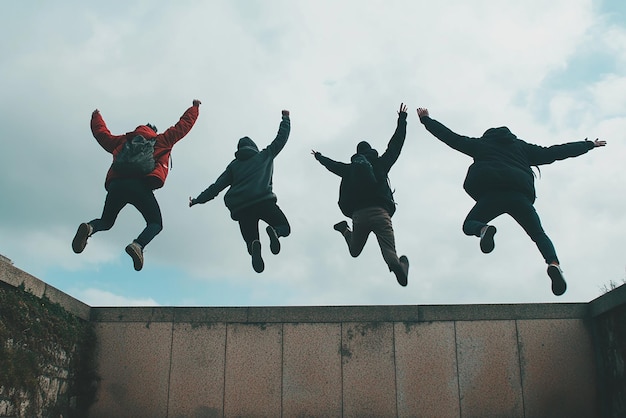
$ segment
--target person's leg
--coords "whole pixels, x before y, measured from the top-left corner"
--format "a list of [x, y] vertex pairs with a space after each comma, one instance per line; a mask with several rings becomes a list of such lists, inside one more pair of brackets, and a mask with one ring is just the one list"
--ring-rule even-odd
[[399, 284], [403, 286], [407, 286], [408, 276], [408, 258], [405, 256], [398, 257], [395, 246], [395, 238], [391, 218], [386, 210], [381, 208], [377, 208], [371, 212], [371, 221], [372, 229], [376, 237], [384, 260], [390, 271], [395, 274]]
[[143, 249], [149, 243], [162, 231], [163, 227], [162, 215], [160, 209], [160, 207], [152, 189], [151, 189], [142, 182], [138, 182], [134, 184], [135, 189], [135, 193], [131, 202], [142, 215], [147, 225], [135, 240]]
[[257, 273], [261, 273], [264, 269], [264, 262], [261, 255], [261, 244], [259, 238], [258, 224], [259, 218], [255, 207], [249, 207], [237, 213], [234, 218], [238, 221], [241, 233], [245, 243], [248, 252], [252, 258], [252, 264], [253, 268]]
[[554, 262], [558, 263], [556, 252], [552, 242], [545, 232], [541, 224], [540, 219], [532, 203], [525, 196], [521, 195], [513, 197], [507, 211], [513, 218], [525, 231], [535, 244], [547, 264]]
[[109, 186], [109, 190], [107, 193], [102, 214], [100, 218], [94, 219], [86, 223], [81, 223], [72, 242], [72, 248], [75, 253], [81, 253], [87, 245], [87, 241], [89, 237], [97, 232], [111, 229], [118, 215], [122, 209], [128, 202], [128, 195], [126, 192], [125, 182], [122, 180], [115, 180]]
[[144, 262], [143, 249], [162, 229], [162, 218], [161, 211], [152, 189], [143, 179], [128, 179], [127, 184], [129, 199], [129, 203], [133, 205], [141, 214], [146, 222], [146, 226], [136, 239], [126, 246], [125, 251], [133, 260], [134, 269], [139, 272], [142, 268]]
[[358, 257], [361, 253], [367, 241], [369, 235], [372, 230], [370, 220], [371, 222], [370, 208], [366, 208], [354, 212], [352, 217], [353, 225], [353, 230], [351, 230], [347, 227], [341, 232], [348, 246], [350, 255], [353, 257]]
[[504, 213], [502, 197], [498, 195], [494, 195], [480, 199], [469, 212], [463, 223], [462, 229], [465, 234], [469, 236], [476, 236], [480, 238], [480, 248], [483, 253], [490, 253], [495, 247], [494, 236], [497, 230], [494, 225], [487, 225], [492, 220]]
[[88, 222], [93, 229], [92, 235], [97, 232], [111, 229], [115, 222], [118, 215], [125, 205], [129, 203], [129, 199], [130, 195], [127, 180], [113, 180], [109, 186], [109, 190], [105, 199], [105, 203], [101, 217]]
[[273, 254], [278, 254], [280, 251], [280, 246], [279, 237], [286, 237], [290, 235], [291, 229], [288, 221], [284, 213], [274, 201], [270, 200], [266, 202], [262, 202], [259, 206], [260, 213], [259, 214], [260, 219], [268, 224], [266, 231], [270, 240], [270, 249]]
[[541, 224], [540, 219], [531, 201], [522, 195], [516, 197], [511, 201], [511, 206], [508, 212], [525, 231], [528, 235], [535, 243], [539, 251], [548, 265], [547, 271], [552, 283], [551, 287], [553, 294], [559, 296], [565, 293], [567, 287], [554, 246], [552, 242], [545, 232]]

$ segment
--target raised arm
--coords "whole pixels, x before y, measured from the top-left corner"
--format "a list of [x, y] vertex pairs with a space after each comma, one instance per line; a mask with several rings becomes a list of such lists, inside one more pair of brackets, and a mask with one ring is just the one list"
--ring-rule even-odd
[[290, 112], [287, 110], [282, 110], [282, 119], [280, 123], [278, 132], [276, 138], [272, 142], [267, 148], [271, 152], [273, 156], [276, 156], [285, 146], [289, 136], [290, 132]]
[[418, 108], [417, 111], [420, 121], [431, 134], [452, 148], [467, 155], [472, 156], [480, 145], [477, 139], [457, 134], [439, 122], [431, 118], [427, 108]]
[[379, 161], [382, 166], [386, 167], [386, 170], [389, 170], [393, 164], [397, 161], [405, 141], [406, 136], [407, 114], [407, 106], [401, 103], [398, 113], [398, 117], [396, 129], [389, 142], [386, 151], [380, 156]]
[[590, 141], [586, 139], [585, 140], [550, 146], [551, 147], [544, 147], [532, 144], [527, 144], [526, 148], [526, 152], [532, 165], [538, 165], [549, 164], [558, 160], [562, 160], [567, 158], [576, 157], [588, 152], [592, 149], [606, 146], [606, 141], [597, 139], [594, 141]]
[[194, 125], [199, 115], [199, 107], [201, 103], [200, 100], [194, 99], [192, 102], [192, 106], [187, 109], [176, 124], [168, 129], [162, 134], [166, 144], [171, 147], [172, 146], [187, 135]]
[[317, 161], [318, 161], [326, 168], [331, 172], [341, 177], [346, 176], [349, 172], [349, 164], [344, 163], [335, 161], [329, 158], [324, 156], [319, 152], [312, 150], [311, 153]]
[[115, 148], [122, 142], [125, 141], [125, 135], [112, 135], [108, 128], [98, 109], [97, 109], [92, 112], [90, 124], [93, 136], [98, 142], [107, 152], [112, 153]]

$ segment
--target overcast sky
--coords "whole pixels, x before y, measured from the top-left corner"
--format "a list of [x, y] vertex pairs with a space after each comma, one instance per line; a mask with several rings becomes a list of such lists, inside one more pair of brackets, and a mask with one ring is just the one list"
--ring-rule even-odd
[[[65, 0], [60, 2], [24, 1], [6, 3], [0, 16], [0, 132], [3, 148], [0, 181], [0, 251], [18, 267], [90, 305], [257, 306], [584, 302], [597, 298], [612, 281], [621, 284], [626, 276], [626, 206], [624, 169], [626, 118], [626, 3], [617, 0], [439, 1], [302, 0], [298, 1], [122, 1], [90, 2]], [[464, 236], [460, 227], [473, 202], [461, 186], [471, 159], [447, 147], [423, 129], [414, 110], [427, 106], [432, 116], [459, 134], [478, 137], [489, 127], [507, 126], [520, 138], [543, 146], [598, 137], [609, 144], [579, 157], [541, 167], [536, 206], [545, 230], [555, 244], [569, 288], [563, 297], [553, 297], [541, 253], [518, 225], [505, 214], [492, 223], [498, 228], [494, 253], [482, 255], [477, 238]], [[122, 134], [150, 121], [162, 131], [174, 124], [195, 98], [202, 100], [198, 123], [173, 150], [173, 166], [164, 188], [155, 192], [164, 217], [164, 229], [146, 249], [144, 270], [136, 273], [124, 248], [146, 225], [131, 205], [123, 210], [114, 228], [91, 237], [83, 254], [73, 254], [70, 244], [79, 224], [100, 216], [105, 196], [104, 179], [112, 158], [92, 137], [89, 126], [91, 112], [98, 107], [112, 132]], [[409, 106], [406, 144], [390, 175], [398, 207], [393, 219], [397, 250], [410, 259], [409, 285], [401, 288], [384, 263], [373, 235], [359, 258], [350, 257], [342, 237], [331, 226], [344, 218], [337, 205], [339, 180], [309, 155], [312, 148], [336, 160], [347, 162], [361, 139], [383, 152], [395, 128], [401, 102]], [[263, 223], [260, 230], [266, 267], [262, 274], [254, 273], [236, 222], [232, 221], [220, 195], [209, 203], [188, 208], [188, 199], [211, 185], [232, 159], [239, 137], [250, 136], [262, 149], [276, 136], [282, 109], [291, 110], [292, 131], [287, 145], [275, 160], [274, 191], [292, 226], [292, 235], [282, 240], [282, 253], [272, 256]]]

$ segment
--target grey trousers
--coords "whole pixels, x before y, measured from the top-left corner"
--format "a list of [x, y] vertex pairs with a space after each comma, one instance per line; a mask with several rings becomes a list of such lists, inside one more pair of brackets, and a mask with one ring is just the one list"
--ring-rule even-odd
[[384, 260], [391, 272], [402, 267], [396, 252], [394, 233], [391, 218], [386, 210], [380, 207], [370, 207], [355, 211], [352, 216], [353, 226], [352, 230], [346, 230], [343, 234], [352, 257], [358, 257], [361, 253], [366, 243], [370, 233], [374, 233], [376, 237]]

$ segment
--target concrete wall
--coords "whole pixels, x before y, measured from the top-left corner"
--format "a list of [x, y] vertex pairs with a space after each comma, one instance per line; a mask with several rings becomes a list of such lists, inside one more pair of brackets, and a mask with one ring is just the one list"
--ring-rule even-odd
[[599, 404], [602, 417], [626, 418], [626, 285], [621, 286], [590, 303], [590, 315], [593, 319], [593, 327], [598, 373], [598, 382]]
[[94, 343], [90, 338], [89, 307], [16, 268], [5, 257], [0, 257], [0, 417], [23, 418], [68, 417], [84, 417], [86, 413], [87, 393], [89, 379], [86, 366], [91, 358], [83, 349]]
[[0, 281], [57, 303], [75, 316], [92, 322], [98, 338], [96, 358], [99, 380], [97, 399], [90, 409], [89, 417], [220, 417], [225, 416], [344, 417], [624, 417], [626, 412], [626, 285], [588, 303], [572, 304], [326, 307], [187, 308], [91, 308], [6, 262], [0, 262]]
[[538, 305], [495, 305], [235, 308], [92, 308], [91, 313], [100, 342], [98, 352], [100, 383], [97, 400], [90, 411], [90, 417], [219, 417], [223, 416], [310, 417], [598, 417], [595, 360], [589, 324], [587, 320], [588, 304], [543, 304]]

